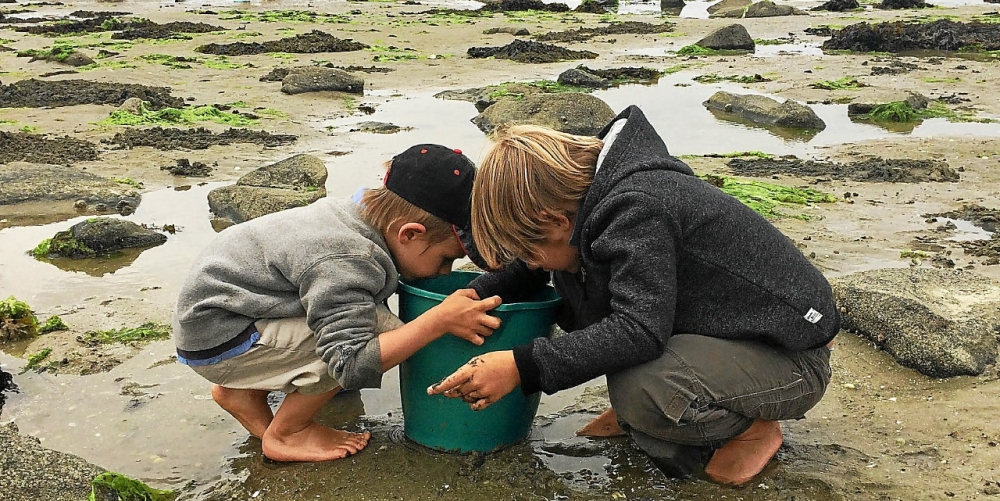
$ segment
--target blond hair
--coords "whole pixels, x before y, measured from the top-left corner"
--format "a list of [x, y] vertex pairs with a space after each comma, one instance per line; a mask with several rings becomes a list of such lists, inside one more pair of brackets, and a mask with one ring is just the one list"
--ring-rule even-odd
[[[413, 222], [423, 225], [427, 229], [425, 234], [431, 243], [438, 243], [454, 237], [455, 233], [451, 224], [407, 201], [384, 186], [373, 189], [366, 189], [361, 198], [361, 208], [362, 218], [385, 235], [394, 223], [399, 222], [403, 224]], [[383, 164], [387, 172], [391, 169], [391, 160]]]
[[598, 158], [604, 142], [596, 137], [571, 135], [543, 127], [527, 125], [514, 125], [498, 129], [493, 136], [495, 144], [486, 155], [477, 172], [472, 193], [472, 229], [477, 249], [490, 267], [500, 267], [519, 258], [523, 259], [532, 255], [532, 249], [546, 240], [542, 224], [548, 214], [575, 217], [574, 212], [592, 184]]

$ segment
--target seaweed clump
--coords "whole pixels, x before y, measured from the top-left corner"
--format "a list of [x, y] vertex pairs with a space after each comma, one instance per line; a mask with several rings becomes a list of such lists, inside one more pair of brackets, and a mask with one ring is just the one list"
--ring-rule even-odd
[[38, 320], [26, 303], [17, 299], [11, 294], [7, 299], [0, 301], [0, 342], [9, 341], [14, 341], [31, 338], [38, 335]]

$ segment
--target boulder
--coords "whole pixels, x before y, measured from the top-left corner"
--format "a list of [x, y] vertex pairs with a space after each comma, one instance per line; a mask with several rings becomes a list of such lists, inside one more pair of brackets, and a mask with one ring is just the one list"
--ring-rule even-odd
[[576, 68], [572, 68], [565, 71], [558, 76], [557, 81], [563, 84], [579, 87], [592, 88], [607, 88], [611, 86], [611, 82], [607, 79], [586, 71]]
[[325, 184], [327, 177], [327, 170], [321, 159], [305, 154], [300, 154], [252, 171], [240, 178], [235, 185], [215, 189], [208, 193], [209, 206], [216, 219], [212, 224], [218, 229], [237, 224], [271, 213], [295, 207], [304, 206], [326, 196]]
[[533, 124], [576, 135], [595, 135], [617, 115], [607, 103], [589, 94], [568, 92], [562, 93], [539, 94], [526, 97], [520, 100], [502, 100], [487, 108], [472, 120], [483, 132], [490, 133], [497, 127], [507, 123]]
[[678, 12], [683, 8], [685, 4], [685, 0], [660, 0], [661, 12], [665, 12], [670, 13]]
[[356, 94], [363, 94], [364, 88], [364, 80], [346, 71], [336, 68], [314, 67], [300, 67], [289, 71], [287, 75], [283, 77], [281, 91], [286, 94], [296, 94], [312, 92], [331, 91], [345, 92]]
[[831, 280], [836, 299], [841, 310], [843, 327], [872, 341], [902, 365], [932, 377], [945, 377], [980, 374], [997, 359], [998, 343], [997, 336], [1000, 331], [1000, 282], [965, 270], [920, 268], [900, 268], [896, 269], [879, 269], [856, 273]]
[[90, 463], [79, 457], [43, 447], [38, 438], [20, 434], [16, 425], [12, 421], [0, 426], [0, 462], [3, 466], [4, 499], [8, 501], [75, 501], [87, 499], [91, 492], [91, 481], [98, 475], [104, 472], [103, 468]]
[[707, 10], [709, 14], [713, 14], [717, 12], [735, 9], [744, 9], [753, 2], [750, 0], [722, 0], [708, 7]]
[[722, 91], [718, 91], [702, 104], [708, 109], [736, 114], [751, 122], [767, 125], [802, 129], [821, 130], [825, 129], [826, 125], [815, 113], [811, 108], [789, 99], [781, 103], [769, 97], [758, 95], [740, 95]]
[[769, 0], [762, 0], [749, 6], [744, 14], [743, 18], [752, 18], [773, 17], [793, 15], [809, 15], [806, 12], [788, 5], [777, 5]]
[[95, 217], [78, 223], [52, 237], [49, 246], [49, 256], [67, 257], [78, 259], [102, 256], [130, 248], [144, 248], [156, 246], [166, 242], [167, 236], [127, 220], [108, 217]]
[[751, 52], [755, 50], [755, 44], [753, 39], [743, 25], [739, 24], [732, 24], [719, 29], [698, 41], [696, 45], [709, 49], [722, 50], [746, 50]]

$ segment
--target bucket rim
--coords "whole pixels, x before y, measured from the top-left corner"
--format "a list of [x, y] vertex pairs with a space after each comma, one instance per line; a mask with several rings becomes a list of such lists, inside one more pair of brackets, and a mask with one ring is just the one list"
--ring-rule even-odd
[[[557, 293], [555, 298], [542, 301], [507, 303], [503, 304], [490, 311], [497, 311], [501, 312], [512, 311], [537, 310], [550, 309], [555, 307], [563, 300]], [[438, 301], [442, 301], [448, 296], [446, 295], [419, 288], [400, 279], [399, 282], [399, 290], [412, 295]], [[479, 272], [461, 270], [451, 271], [450, 275], [466, 275], [470, 277], [470, 281], [475, 277], [483, 274]], [[553, 288], [547, 285], [546, 288], [554, 292]]]

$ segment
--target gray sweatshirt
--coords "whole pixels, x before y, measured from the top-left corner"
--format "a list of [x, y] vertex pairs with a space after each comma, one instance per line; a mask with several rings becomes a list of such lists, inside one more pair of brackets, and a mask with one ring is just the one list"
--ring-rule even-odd
[[380, 348], [376, 331], [376, 308], [396, 291], [398, 274], [382, 234], [362, 219], [357, 205], [349, 199], [323, 198], [310, 205], [267, 215], [224, 230], [196, 259], [179, 295], [173, 325], [173, 335], [179, 354], [186, 359], [209, 359], [230, 349], [244, 330], [256, 319], [305, 317], [317, 340], [317, 355], [328, 364], [330, 373], [346, 390], [380, 386], [382, 377]]

